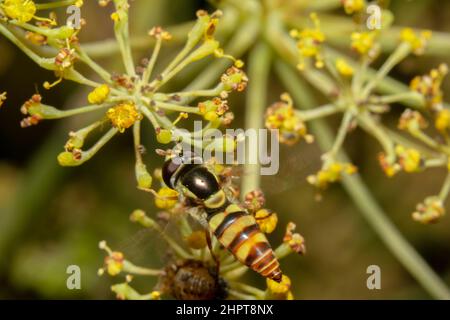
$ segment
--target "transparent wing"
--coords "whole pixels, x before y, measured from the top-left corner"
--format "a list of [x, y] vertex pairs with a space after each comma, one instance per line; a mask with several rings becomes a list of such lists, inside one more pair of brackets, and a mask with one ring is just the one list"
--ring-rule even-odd
[[278, 160], [275, 157], [274, 161], [279, 161], [278, 170], [274, 175], [261, 175], [259, 169], [257, 172], [248, 169], [243, 165], [232, 165], [230, 174], [233, 186], [239, 186], [242, 179], [247, 176], [257, 174], [261, 176], [261, 187], [265, 195], [275, 196], [293, 189], [303, 187], [307, 182], [306, 178], [310, 175], [315, 173], [320, 168], [321, 162], [320, 157], [322, 153], [318, 147], [314, 145], [307, 145], [303, 144], [300, 146], [285, 147], [281, 146]]
[[205, 230], [195, 218], [191, 217], [187, 211], [181, 212], [176, 213], [163, 211], [158, 213], [156, 217], [152, 217], [158, 224], [158, 228], [146, 228], [139, 226], [141, 229], [132, 235], [128, 237], [120, 243], [118, 249], [126, 255], [129, 260], [136, 261], [144, 261], [151, 251], [153, 258], [157, 257], [161, 261], [166, 262], [173, 260], [177, 252], [174, 252], [174, 244], [190, 254], [190, 250], [186, 240], [192, 232]]

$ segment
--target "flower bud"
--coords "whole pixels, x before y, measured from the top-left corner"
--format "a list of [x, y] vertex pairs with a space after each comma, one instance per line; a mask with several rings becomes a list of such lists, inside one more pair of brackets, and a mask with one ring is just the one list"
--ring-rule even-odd
[[110, 93], [110, 89], [108, 85], [104, 84], [96, 88], [91, 92], [89, 93], [88, 98], [89, 103], [94, 104], [100, 104], [104, 102], [106, 100]]
[[255, 214], [255, 218], [259, 226], [261, 231], [268, 234], [273, 232], [277, 225], [278, 219], [278, 217], [276, 213], [270, 210], [266, 209], [259, 209]]
[[226, 135], [224, 136], [216, 139], [206, 147], [206, 150], [213, 150], [219, 152], [226, 152], [224, 153], [232, 152], [234, 151], [236, 147], [236, 143], [234, 138]]
[[80, 165], [81, 164], [79, 160], [75, 158], [73, 153], [71, 152], [67, 152], [67, 151], [59, 154], [57, 158], [58, 162], [61, 166], [67, 167], [71, 167]]
[[152, 178], [151, 174], [147, 171], [145, 164], [141, 163], [136, 163], [135, 168], [135, 172], [136, 178], [138, 185], [138, 187], [147, 189], [151, 188], [152, 182]]
[[174, 207], [178, 200], [178, 192], [170, 188], [166, 187], [162, 187], [158, 192], [158, 196], [155, 199], [155, 204], [158, 208], [163, 209], [170, 209]]
[[157, 141], [162, 144], [169, 144], [172, 140], [172, 132], [169, 130], [165, 129], [161, 129], [157, 134]]
[[186, 242], [189, 247], [193, 249], [202, 249], [206, 247], [207, 243], [206, 236], [204, 231], [194, 231], [187, 237], [186, 238]]
[[137, 209], [138, 210], [134, 210], [130, 216], [130, 221], [137, 223], [138, 223], [144, 227], [149, 228], [151, 228], [156, 225], [156, 221], [155, 221], [147, 216], [145, 212], [143, 210]]

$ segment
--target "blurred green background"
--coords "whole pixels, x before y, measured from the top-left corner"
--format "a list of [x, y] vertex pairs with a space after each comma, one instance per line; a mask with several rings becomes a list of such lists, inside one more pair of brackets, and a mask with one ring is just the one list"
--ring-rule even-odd
[[[43, 92], [42, 83], [54, 77], [50, 72], [43, 71], [4, 38], [0, 36], [0, 92], [8, 91], [8, 99], [0, 111], [0, 299], [95, 298], [114, 298], [108, 287], [117, 279], [97, 276], [97, 269], [102, 266], [104, 254], [97, 247], [99, 241], [105, 239], [115, 249], [125, 248], [136, 262], [158, 267], [162, 263], [152, 253], [150, 246], [134, 240], [138, 227], [129, 222], [129, 215], [133, 209], [142, 208], [151, 215], [156, 212], [151, 197], [135, 189], [133, 148], [129, 132], [115, 139], [90, 161], [78, 168], [60, 168], [55, 160], [67, 138], [67, 132], [83, 125], [83, 117], [62, 121], [46, 121], [34, 127], [21, 129], [19, 125], [22, 116], [18, 108], [37, 90], [43, 94], [46, 103], [57, 106], [77, 106], [85, 102], [86, 92], [76, 85], [66, 82], [50, 92]], [[305, 257], [291, 256], [282, 262], [283, 269], [292, 278], [294, 295], [299, 299], [370, 299], [429, 298], [380, 241], [361, 216], [341, 187], [335, 186], [326, 192], [322, 202], [314, 201], [314, 189], [305, 183], [305, 177], [320, 168], [320, 151], [317, 146], [302, 143], [293, 147], [281, 147], [281, 170], [276, 177], [263, 177], [262, 188], [267, 194], [267, 206], [279, 213], [280, 223], [271, 240], [275, 245], [280, 242], [287, 222], [294, 221], [305, 238], [308, 252]], [[376, 198], [402, 233], [450, 286], [450, 217], [445, 217], [436, 225], [424, 226], [413, 222], [410, 216], [416, 204], [439, 190], [443, 179], [442, 170], [432, 170], [412, 175], [401, 174], [393, 179], [386, 179], [375, 158], [380, 149], [374, 141], [359, 130], [352, 134], [346, 143], [346, 148]], [[167, 26], [193, 20], [197, 9], [210, 8], [206, 2], [190, 0], [141, 0], [132, 2], [132, 31], [141, 34], [155, 25]], [[390, 5], [398, 24], [450, 32], [450, 2], [435, 1], [394, 1]], [[86, 1], [81, 13], [89, 24], [80, 36], [83, 43], [112, 37], [108, 10], [100, 9], [94, 1]], [[450, 54], [442, 57], [409, 59], [395, 69], [394, 77], [407, 82], [415, 75], [424, 73], [442, 62], [450, 63]], [[80, 265], [82, 272], [82, 289], [70, 291], [66, 287], [66, 267], [73, 264]], [[380, 265], [382, 272], [382, 290], [368, 290], [366, 286], [366, 267], [373, 264]], [[157, 147], [150, 132], [143, 140], [149, 152], [146, 157], [149, 168], [161, 166], [161, 160], [150, 151]], [[234, 96], [231, 106], [236, 115], [235, 128], [243, 125], [244, 94]], [[283, 89], [274, 75], [270, 82], [269, 102], [276, 101]], [[264, 280], [249, 273], [247, 281], [264, 287]], [[150, 291], [154, 284], [154, 280], [143, 280], [137, 286]], [[401, 112], [394, 112], [385, 119], [394, 126]], [[120, 70], [113, 57], [100, 62]], [[450, 94], [450, 80], [443, 85], [448, 98]], [[187, 79], [179, 79], [178, 85], [188, 84]], [[170, 46], [168, 52], [175, 52], [176, 46]], [[329, 122], [336, 126], [335, 118]], [[106, 21], [97, 24], [89, 21]]]

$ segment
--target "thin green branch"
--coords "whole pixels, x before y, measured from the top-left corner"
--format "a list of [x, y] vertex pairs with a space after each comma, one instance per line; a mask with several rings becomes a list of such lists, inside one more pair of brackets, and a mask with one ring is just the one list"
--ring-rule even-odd
[[333, 104], [326, 104], [328, 105], [324, 105], [308, 110], [295, 110], [295, 113], [305, 122], [333, 115], [337, 113], [342, 112], [341, 108]]
[[[246, 107], [245, 129], [259, 130], [263, 125], [262, 121], [267, 103], [267, 98], [266, 94], [268, 86], [271, 61], [271, 53], [269, 47], [264, 43], [260, 43], [250, 52], [249, 65], [248, 70], [251, 81], [248, 88]], [[245, 195], [247, 192], [258, 189], [260, 185], [260, 166], [258, 163], [258, 155], [259, 153], [258, 143], [250, 143], [246, 145], [247, 149], [246, 154], [246, 163], [243, 168], [248, 174], [242, 178], [242, 195]], [[256, 159], [256, 164], [248, 163], [251, 158]]]

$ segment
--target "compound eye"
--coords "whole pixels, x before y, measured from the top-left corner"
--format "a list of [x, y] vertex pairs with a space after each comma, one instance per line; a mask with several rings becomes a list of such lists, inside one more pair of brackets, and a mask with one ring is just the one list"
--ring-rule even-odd
[[171, 183], [171, 178], [173, 175], [181, 165], [182, 163], [180, 159], [181, 158], [176, 157], [168, 160], [164, 163], [164, 165], [162, 169], [162, 176], [165, 183], [169, 188], [174, 188]]

